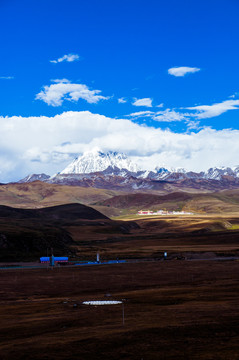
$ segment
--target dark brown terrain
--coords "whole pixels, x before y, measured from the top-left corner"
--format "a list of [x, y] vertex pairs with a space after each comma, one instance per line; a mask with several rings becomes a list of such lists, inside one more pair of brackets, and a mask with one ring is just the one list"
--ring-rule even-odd
[[[0, 345], [1, 359], [126, 359], [239, 359], [239, 318], [238, 301], [239, 281], [238, 277], [239, 269], [239, 261], [182, 261], [172, 260], [168, 261], [93, 266], [73, 268], [26, 270], [6, 270], [1, 272], [0, 286]], [[125, 322], [123, 326], [122, 305], [94, 306], [81, 305], [83, 300], [124, 299]]]
[[[238, 305], [239, 277], [239, 190], [229, 190], [211, 193], [176, 192], [172, 193], [140, 193], [128, 194], [107, 190], [60, 186], [37, 182], [30, 184], [15, 184], [3, 185], [0, 200], [6, 206], [0, 206], [0, 257], [4, 267], [0, 272], [0, 359], [134, 359], [239, 359], [239, 314]], [[23, 260], [34, 261], [36, 266], [40, 256], [46, 255], [46, 250], [53, 247], [55, 255], [69, 256], [70, 260], [95, 260], [98, 251], [102, 261], [112, 259], [128, 259], [127, 263], [86, 266], [62, 266], [49, 269], [43, 266], [37, 269], [20, 267], [11, 269], [10, 265]], [[184, 209], [194, 209], [195, 215], [173, 216], [136, 216], [136, 209], [149, 208]], [[125, 323], [122, 317], [123, 305], [92, 306], [82, 305], [84, 300], [124, 299]], [[166, 261], [162, 258], [166, 250], [168, 255]]]
[[55, 255], [59, 255], [63, 253], [71, 257], [76, 257], [78, 250], [78, 244], [82, 245], [86, 242], [96, 238], [99, 240], [104, 239], [108, 239], [109, 234], [128, 234], [132, 228], [138, 228], [138, 224], [131, 222], [114, 221], [92, 208], [78, 203], [76, 204], [68, 204], [51, 207], [35, 209], [28, 209], [14, 208], [6, 206], [0, 206], [0, 247], [1, 251], [0, 256], [1, 261], [8, 260], [29, 260], [38, 259], [41, 255], [46, 255], [47, 251], [53, 248]]

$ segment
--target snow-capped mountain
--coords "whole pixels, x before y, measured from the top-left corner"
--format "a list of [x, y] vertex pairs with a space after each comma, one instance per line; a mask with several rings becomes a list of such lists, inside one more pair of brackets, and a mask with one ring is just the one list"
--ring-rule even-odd
[[142, 169], [124, 154], [110, 151], [105, 153], [98, 150], [95, 150], [85, 153], [77, 158], [62, 171], [56, 175], [50, 177], [44, 174], [32, 174], [19, 181], [21, 183], [34, 181], [38, 180], [56, 184], [75, 185], [86, 187], [90, 187], [125, 190], [154, 189], [159, 189], [163, 183], [181, 188], [185, 187], [209, 189], [212, 190], [218, 189], [239, 187], [239, 166], [231, 167], [217, 167], [211, 168], [207, 171], [196, 172], [188, 171], [183, 168], [174, 168], [157, 167], [153, 170], [146, 170]]
[[84, 174], [88, 173], [101, 172], [105, 170], [109, 167], [113, 169], [121, 169], [119, 170], [125, 169], [131, 172], [138, 172], [140, 169], [137, 164], [133, 163], [125, 154], [114, 152], [109, 151], [109, 152], [104, 153], [98, 150], [94, 150], [96, 151], [86, 152], [77, 158], [64, 169], [60, 174]]
[[235, 177], [235, 178], [239, 177], [239, 167], [230, 168], [228, 167], [219, 167], [221, 168], [213, 167], [215, 168], [211, 168], [205, 173], [204, 178], [208, 179], [221, 180], [223, 176], [228, 176]]
[[239, 178], [239, 165], [232, 168], [228, 167], [217, 167], [211, 168], [204, 172], [203, 171], [199, 172], [188, 171], [183, 168], [179, 168], [175, 169], [173, 168], [169, 169], [161, 168], [156, 168], [154, 172], [149, 173], [148, 177], [159, 180], [173, 181], [187, 179], [197, 179], [216, 180], [220, 181], [226, 178]]
[[36, 181], [43, 181], [43, 182], [48, 180], [50, 177], [50, 176], [43, 173], [41, 174], [30, 174], [24, 178], [17, 182], [22, 183], [26, 183]]

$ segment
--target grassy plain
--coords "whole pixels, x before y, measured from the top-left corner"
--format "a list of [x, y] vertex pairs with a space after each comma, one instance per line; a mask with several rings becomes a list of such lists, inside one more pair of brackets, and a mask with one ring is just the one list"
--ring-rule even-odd
[[[146, 360], [163, 359], [225, 359], [239, 359], [239, 310], [238, 305], [239, 275], [239, 190], [208, 194], [152, 194], [135, 194], [131, 196], [106, 190], [59, 186], [37, 182], [32, 184], [10, 184], [0, 187], [0, 199], [2, 204], [28, 209], [37, 209], [71, 202], [89, 204], [112, 219], [107, 219], [103, 216], [95, 216], [89, 208], [84, 209], [76, 204], [53, 210], [41, 210], [39, 218], [31, 210], [27, 213], [3, 208], [0, 220], [0, 243], [2, 256], [18, 248], [37, 259], [47, 247], [53, 246], [62, 255], [70, 254], [80, 260], [94, 260], [98, 251], [102, 260], [113, 259], [140, 259], [140, 262], [122, 264], [76, 267], [58, 267], [53, 270], [42, 269], [28, 270], [22, 269], [0, 270], [0, 358], [4, 360], [21, 359], [79, 359], [83, 360], [100, 359], [142, 359]], [[194, 210], [197, 214], [188, 216], [136, 216], [137, 211], [152, 202], [154, 198], [154, 208]], [[96, 307], [82, 305], [83, 300], [124, 299], [125, 324], [122, 323], [122, 305]], [[163, 261], [163, 254], [167, 250], [169, 260]], [[80, 208], [86, 212], [79, 215]], [[11, 216], [5, 216], [11, 210]], [[224, 260], [231, 257], [235, 260]]]
[[[173, 261], [168, 261], [92, 266], [90, 267], [28, 270], [6, 270], [1, 272], [0, 283], [0, 347], [1, 359], [79, 359], [83, 360], [100, 359], [146, 359], [150, 360], [161, 359], [239, 359], [239, 314], [238, 301], [239, 281], [238, 277], [239, 269], [239, 261]], [[90, 306], [82, 305], [83, 300], [124, 299], [124, 310], [125, 322], [123, 326], [121, 305], [107, 306]]]

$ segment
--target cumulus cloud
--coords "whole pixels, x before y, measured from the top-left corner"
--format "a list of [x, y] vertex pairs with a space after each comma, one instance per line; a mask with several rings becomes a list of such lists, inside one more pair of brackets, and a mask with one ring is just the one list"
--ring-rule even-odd
[[192, 67], [173, 67], [169, 69], [168, 70], [168, 74], [178, 77], [182, 77], [189, 73], [194, 73], [200, 71], [200, 68]]
[[239, 131], [227, 129], [219, 131], [208, 128], [204, 128], [197, 132], [177, 133], [170, 131], [138, 124], [129, 119], [114, 119], [86, 111], [80, 112], [67, 112], [51, 117], [40, 116], [36, 117], [0, 117], [0, 182], [17, 180], [31, 173], [39, 173], [44, 172], [51, 175], [62, 170], [79, 154], [97, 147], [105, 151], [109, 150], [123, 152], [137, 160], [144, 168], [151, 169], [157, 166], [182, 167], [196, 171], [205, 170], [213, 166], [220, 166], [224, 165], [231, 166], [238, 164], [239, 142]]
[[203, 105], [191, 107], [187, 107], [188, 110], [194, 110], [197, 112], [193, 115], [197, 118], [200, 119], [210, 118], [218, 116], [230, 110], [234, 110], [239, 109], [239, 100], [227, 100], [220, 103], [218, 103], [210, 105]]
[[57, 79], [52, 81], [55, 83], [48, 86], [44, 86], [42, 91], [36, 95], [35, 99], [43, 101], [49, 105], [56, 107], [57, 106], [61, 106], [64, 100], [73, 101], [77, 102], [79, 99], [83, 99], [90, 103], [97, 103], [101, 100], [106, 100], [110, 98], [100, 95], [101, 90], [90, 90], [87, 85], [81, 84], [72, 83], [66, 79], [61, 80]]
[[140, 99], [134, 98], [134, 102], [133, 100], [132, 105], [136, 106], [151, 107], [152, 107], [152, 99], [150, 98], [144, 98]]
[[80, 56], [77, 54], [67, 54], [69, 55], [65, 55], [55, 60], [50, 60], [51, 63], [55, 63], [68, 62], [72, 62], [80, 60]]

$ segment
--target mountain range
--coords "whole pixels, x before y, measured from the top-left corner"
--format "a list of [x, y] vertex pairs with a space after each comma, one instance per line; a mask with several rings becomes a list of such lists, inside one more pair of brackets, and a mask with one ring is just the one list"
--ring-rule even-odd
[[116, 152], [104, 152], [97, 150], [93, 150], [78, 157], [59, 173], [51, 177], [45, 174], [32, 174], [19, 181], [21, 184], [38, 180], [54, 184], [70, 185], [121, 190], [136, 190], [140, 189], [151, 190], [160, 190], [165, 183], [177, 185], [180, 187], [190, 187], [198, 189], [205, 189], [214, 190], [225, 188], [233, 188], [239, 186], [239, 166], [232, 167], [217, 167], [211, 168], [207, 171], [195, 172], [181, 168], [175, 169], [171, 169], [163, 167], [157, 167], [151, 171], [142, 169], [124, 154]]

